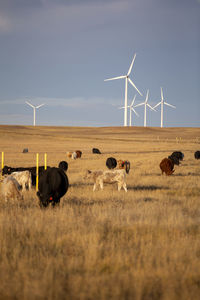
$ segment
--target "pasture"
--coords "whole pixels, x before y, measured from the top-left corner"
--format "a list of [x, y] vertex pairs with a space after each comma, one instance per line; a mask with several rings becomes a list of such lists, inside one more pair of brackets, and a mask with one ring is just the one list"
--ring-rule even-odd
[[[39, 165], [44, 165], [44, 153], [47, 152], [47, 165], [56, 167], [61, 160], [66, 160], [69, 165], [67, 173], [70, 185], [68, 192], [61, 200], [60, 207], [54, 208], [40, 209], [34, 188], [25, 192], [23, 201], [18, 202], [12, 201], [6, 203], [1, 196], [0, 203], [0, 299], [89, 299], [134, 299], [138, 300], [157, 299], [199, 299], [200, 291], [200, 161], [194, 159], [194, 152], [200, 149], [200, 128], [127, 128], [117, 127], [111, 128], [45, 127], [19, 126], [0, 126], [0, 150], [5, 152], [5, 164], [13, 167], [22, 166], [35, 166], [36, 153], [39, 152]], [[128, 192], [117, 191], [117, 185], [105, 185], [103, 191], [98, 189], [93, 193], [93, 183], [82, 179], [85, 170], [106, 169], [106, 159], [111, 156], [130, 161], [131, 168], [126, 180]], [[170, 176], [161, 175], [159, 164], [161, 160], [177, 150], [183, 152], [185, 156], [180, 166], [175, 166], [175, 173]], [[75, 160], [67, 158], [66, 151], [82, 150], [82, 158]], [[92, 147], [100, 148], [102, 155], [92, 154]], [[29, 148], [29, 153], [22, 153], [24, 148]]]

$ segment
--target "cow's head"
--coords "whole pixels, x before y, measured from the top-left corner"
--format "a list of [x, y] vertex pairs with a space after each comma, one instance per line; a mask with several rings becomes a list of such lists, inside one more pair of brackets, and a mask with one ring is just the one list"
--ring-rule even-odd
[[87, 179], [91, 178], [92, 172], [93, 171], [87, 170], [86, 170], [84, 175], [83, 178], [84, 180]]
[[125, 161], [124, 164], [124, 168], [127, 174], [129, 173], [130, 169], [130, 162], [129, 161]]
[[36, 192], [38, 193], [36, 193], [40, 201], [40, 206], [45, 207], [46, 207], [50, 204], [49, 203], [53, 201], [53, 197], [48, 195], [43, 194], [39, 191]]
[[11, 168], [7, 166], [4, 166], [3, 170], [2, 168], [2, 175], [11, 174]]

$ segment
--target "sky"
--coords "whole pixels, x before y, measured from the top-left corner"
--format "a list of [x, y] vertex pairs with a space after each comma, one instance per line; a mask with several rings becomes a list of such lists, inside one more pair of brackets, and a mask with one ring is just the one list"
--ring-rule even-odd
[[[147, 91], [149, 89], [149, 105], [154, 106], [161, 100], [160, 87], [162, 87], [165, 101], [177, 107], [175, 108], [164, 106], [164, 127], [200, 127], [200, 0], [0, 0], [0, 124], [21, 125], [33, 125], [33, 109], [24, 102], [27, 101], [36, 106], [44, 103], [45, 105], [36, 110], [36, 125], [61, 126], [92, 126], [96, 127], [113, 126], [123, 126], [124, 120], [124, 112], [119, 107], [124, 105], [125, 79], [104, 82], [104, 79], [127, 74], [135, 52], [136, 58], [130, 75], [131, 79], [144, 96], [140, 96], [129, 83], [128, 88], [128, 105], [136, 97], [135, 105], [144, 102]], [[160, 127], [160, 107], [156, 107], [157, 112], [147, 109], [147, 126]], [[133, 126], [143, 126], [144, 120], [144, 106], [136, 108], [139, 117], [132, 115]]]

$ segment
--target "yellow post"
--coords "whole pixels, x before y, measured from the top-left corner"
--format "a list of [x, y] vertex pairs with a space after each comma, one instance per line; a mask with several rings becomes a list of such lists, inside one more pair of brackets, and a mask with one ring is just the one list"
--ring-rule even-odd
[[47, 167], [47, 154], [45, 152], [44, 157], [44, 168], [46, 171]]
[[38, 181], [39, 171], [38, 173], [39, 169], [39, 155], [37, 152], [36, 157], [36, 191], [38, 191]]
[[[2, 152], [2, 159], [1, 163], [2, 173], [3, 173], [4, 163], [4, 152]], [[2, 175], [3, 175], [3, 174], [2, 174]]]

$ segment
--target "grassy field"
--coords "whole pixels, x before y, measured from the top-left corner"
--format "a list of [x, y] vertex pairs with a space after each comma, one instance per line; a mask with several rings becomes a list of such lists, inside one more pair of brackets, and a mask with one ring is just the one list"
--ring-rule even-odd
[[[199, 299], [200, 291], [200, 161], [194, 159], [194, 152], [200, 149], [200, 128], [125, 128], [121, 127], [109, 128], [48, 127], [16, 126], [0, 126], [0, 151], [5, 151], [5, 165], [14, 166], [35, 166], [36, 152], [39, 152], [40, 165], [44, 165], [44, 153], [47, 153], [48, 166], [57, 166], [61, 160], [66, 160], [70, 166], [67, 172], [70, 185], [68, 192], [61, 200], [60, 207], [56, 208], [40, 209], [35, 190], [25, 192], [23, 202], [6, 202], [0, 197], [0, 299], [81, 299], [87, 300], [100, 299], [140, 299], [144, 300], [153, 299]], [[92, 191], [93, 183], [83, 181], [82, 177], [86, 169], [106, 169], [105, 163], [108, 156], [131, 161], [131, 169], [127, 179], [128, 192], [117, 191], [117, 185], [105, 185], [103, 190]], [[176, 166], [173, 176], [161, 176], [159, 162], [176, 150], [183, 152], [185, 156], [181, 166]], [[66, 151], [82, 150], [83, 158], [72, 161], [67, 158]], [[101, 149], [102, 155], [92, 154], [92, 147]], [[28, 148], [30, 153], [22, 154], [23, 148]]]

